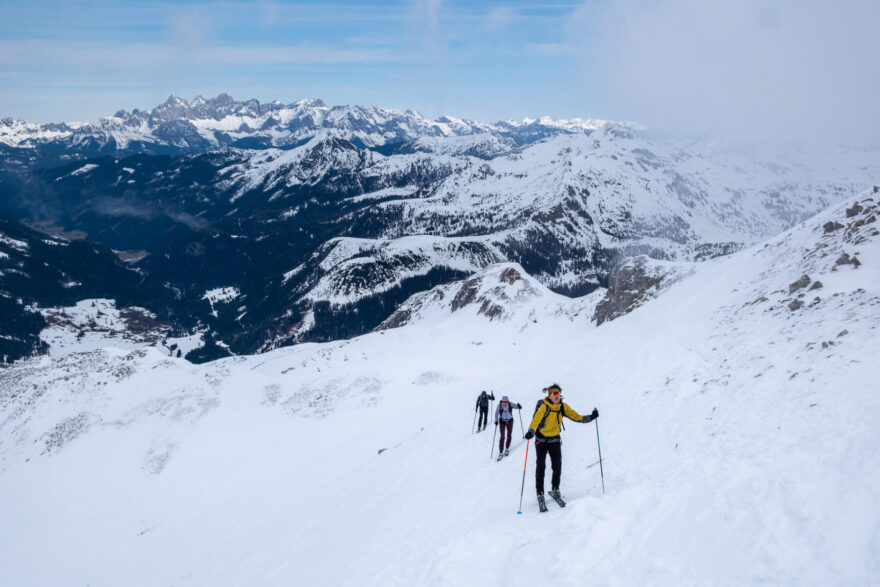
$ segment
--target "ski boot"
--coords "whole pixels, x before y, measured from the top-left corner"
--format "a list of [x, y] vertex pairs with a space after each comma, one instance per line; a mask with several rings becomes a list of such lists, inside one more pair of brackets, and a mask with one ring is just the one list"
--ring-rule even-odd
[[543, 493], [539, 493], [537, 497], [540, 512], [547, 512], [548, 510]]
[[503, 453], [499, 453], [499, 454], [496, 460], [498, 461], [502, 460], [502, 459], [504, 455]]
[[505, 449], [503, 452], [503, 454], [505, 457], [509, 455], [509, 449]]

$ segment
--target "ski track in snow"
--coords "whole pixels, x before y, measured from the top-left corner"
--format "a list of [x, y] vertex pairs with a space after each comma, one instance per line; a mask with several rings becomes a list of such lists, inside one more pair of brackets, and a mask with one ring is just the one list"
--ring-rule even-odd
[[[880, 577], [880, 396], [875, 392], [880, 375], [880, 237], [843, 239], [843, 228], [826, 236], [821, 227], [831, 219], [844, 223], [848, 201], [753, 249], [703, 263], [640, 309], [602, 326], [552, 310], [569, 301], [548, 292], [519, 300], [504, 320], [490, 321], [469, 310], [428, 313], [414, 324], [341, 342], [304, 345], [197, 366], [166, 356], [154, 348], [95, 348], [27, 361], [0, 373], [0, 585], [530, 585], [548, 583], [563, 585], [868, 585]], [[530, 445], [522, 515], [517, 515], [525, 446], [517, 420], [510, 456], [497, 463], [489, 457], [493, 428], [472, 435], [473, 405], [482, 388], [523, 403], [522, 422], [527, 425], [541, 388], [558, 381], [568, 404], [583, 414], [598, 406], [607, 493], [601, 491], [594, 424], [565, 423], [562, 489], [569, 506], [539, 515], [534, 497], [534, 445]], [[805, 273], [822, 288], [789, 292], [789, 286]], [[842, 251], [859, 258], [862, 266], [834, 265]], [[803, 308], [788, 307], [803, 292]]]

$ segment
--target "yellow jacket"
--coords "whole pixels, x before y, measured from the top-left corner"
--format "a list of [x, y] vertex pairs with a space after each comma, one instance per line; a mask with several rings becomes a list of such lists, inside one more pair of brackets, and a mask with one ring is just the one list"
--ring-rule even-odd
[[[563, 416], [578, 422], [584, 422], [586, 417], [581, 415], [568, 405], [561, 401], [557, 404], [552, 403], [549, 399], [545, 398], [541, 403], [536, 412], [529, 426], [529, 429], [535, 431], [538, 437], [550, 438], [560, 436], [562, 418]], [[542, 420], [544, 421], [541, 427]]]

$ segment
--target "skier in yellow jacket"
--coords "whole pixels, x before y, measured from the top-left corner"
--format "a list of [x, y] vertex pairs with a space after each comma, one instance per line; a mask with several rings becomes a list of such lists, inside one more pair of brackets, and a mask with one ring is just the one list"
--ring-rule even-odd
[[541, 511], [546, 511], [544, 496], [544, 477], [546, 461], [546, 455], [550, 455], [552, 470], [551, 488], [550, 495], [564, 508], [564, 502], [559, 491], [562, 459], [560, 433], [563, 428], [562, 417], [566, 417], [576, 422], [586, 423], [591, 422], [599, 416], [598, 410], [594, 409], [590, 415], [582, 416], [567, 404], [562, 401], [561, 388], [558, 384], [553, 384], [544, 390], [548, 396], [540, 401], [525, 437], [527, 439], [536, 438], [535, 446], [537, 459], [536, 474], [536, 488], [539, 506]]

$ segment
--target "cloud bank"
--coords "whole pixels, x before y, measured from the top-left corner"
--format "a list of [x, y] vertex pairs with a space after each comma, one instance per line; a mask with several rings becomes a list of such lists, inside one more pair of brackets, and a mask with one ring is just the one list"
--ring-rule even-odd
[[770, 136], [872, 139], [880, 136], [880, 116], [877, 105], [880, 94], [880, 3], [872, 0], [845, 0], [834, 2], [814, 0], [665, 0], [649, 1], [585, 2], [574, 11], [567, 31], [570, 40], [577, 45], [587, 85], [585, 91], [600, 92], [611, 116], [642, 121], [655, 127], [697, 132]]

